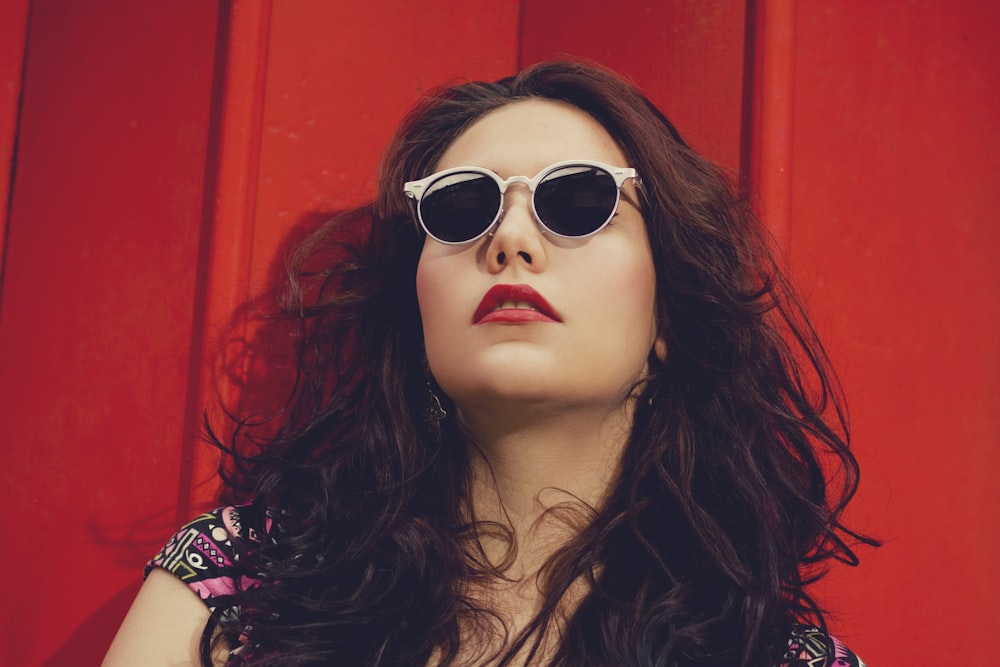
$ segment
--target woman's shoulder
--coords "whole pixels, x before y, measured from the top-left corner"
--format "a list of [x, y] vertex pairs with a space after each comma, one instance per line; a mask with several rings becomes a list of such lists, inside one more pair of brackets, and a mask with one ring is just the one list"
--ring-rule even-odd
[[[858, 656], [835, 637], [829, 635], [819, 628], [813, 626], [797, 625], [793, 630], [789, 639], [786, 652], [781, 667], [866, 667], [866, 665]], [[834, 652], [830, 654], [831, 647]]]
[[220, 597], [233, 594], [238, 588], [244, 588], [256, 582], [240, 575], [238, 570], [239, 552], [236, 545], [240, 541], [259, 542], [260, 538], [254, 526], [264, 525], [266, 530], [272, 520], [269, 512], [261, 523], [253, 516], [260, 510], [250, 505], [222, 507], [202, 514], [186, 524], [169, 539], [160, 551], [146, 563], [144, 577], [155, 568], [162, 568], [176, 577], [197, 593], [210, 609], [215, 609], [215, 600]]

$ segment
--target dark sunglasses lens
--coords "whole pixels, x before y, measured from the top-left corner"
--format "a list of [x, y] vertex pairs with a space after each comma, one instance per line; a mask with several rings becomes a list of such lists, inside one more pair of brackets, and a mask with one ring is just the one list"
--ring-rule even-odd
[[537, 186], [534, 197], [535, 210], [542, 221], [551, 231], [564, 236], [575, 237], [588, 235], [600, 229], [613, 215], [618, 199], [618, 189], [612, 175], [599, 167], [580, 165], [560, 168], [545, 177]]
[[496, 182], [485, 175], [473, 172], [462, 172], [442, 177], [430, 185], [421, 199], [419, 207], [420, 216], [428, 232], [439, 240], [456, 243], [475, 238], [487, 229], [496, 217], [501, 205], [501, 194]]

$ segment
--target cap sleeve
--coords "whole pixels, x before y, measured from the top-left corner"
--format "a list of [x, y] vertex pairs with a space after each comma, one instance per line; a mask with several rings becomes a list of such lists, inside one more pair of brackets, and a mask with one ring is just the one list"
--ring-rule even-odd
[[[780, 667], [812, 667], [819, 664], [825, 667], [866, 667], [866, 663], [858, 656], [835, 637], [826, 635], [819, 628], [808, 626], [796, 626], [789, 639], [785, 656]], [[833, 645], [834, 654], [830, 657], [828, 643]]]
[[233, 540], [242, 537], [242, 527], [239, 507], [224, 507], [200, 515], [180, 529], [145, 566], [144, 577], [154, 568], [162, 568], [177, 577], [197, 593], [210, 609], [214, 610], [216, 598], [232, 594], [236, 589], [236, 564], [238, 557], [234, 548]]

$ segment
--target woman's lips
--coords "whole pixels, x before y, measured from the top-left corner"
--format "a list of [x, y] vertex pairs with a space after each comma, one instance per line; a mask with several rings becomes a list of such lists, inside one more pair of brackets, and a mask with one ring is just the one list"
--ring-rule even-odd
[[492, 322], [516, 323], [525, 322], [561, 322], [561, 319], [549, 303], [535, 290], [531, 286], [523, 284], [513, 285], [500, 284], [493, 287], [486, 293], [476, 310], [472, 319], [473, 324]]

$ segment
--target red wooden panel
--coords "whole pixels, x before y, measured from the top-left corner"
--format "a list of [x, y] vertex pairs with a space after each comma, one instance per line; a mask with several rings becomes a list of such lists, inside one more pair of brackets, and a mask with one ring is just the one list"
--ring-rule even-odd
[[995, 529], [1000, 490], [993, 477], [1000, 464], [1000, 301], [998, 297], [1000, 236], [996, 200], [1000, 185], [1000, 74], [995, 64], [1000, 62], [1000, 9], [992, 3], [927, 1], [911, 3], [904, 12], [890, 3], [845, 3], [832, 0], [797, 5], [792, 258], [813, 297], [820, 323], [852, 401], [856, 450], [863, 468], [862, 489], [853, 515], [888, 541], [884, 548], [866, 554], [859, 573], [838, 572], [828, 587], [859, 650], [873, 665], [987, 665], [995, 659], [990, 640], [1000, 623], [1000, 588], [994, 570], [1000, 540]]
[[177, 521], [176, 505], [182, 444], [194, 425], [185, 423], [191, 338], [216, 22], [216, 8], [199, 0], [152, 4], [118, 0], [82, 3], [32, 2], [16, 175], [13, 191], [0, 324], [0, 372], [3, 388], [0, 415], [6, 544], [0, 557], [5, 574], [0, 664], [97, 664], [136, 589], [141, 565]]

